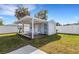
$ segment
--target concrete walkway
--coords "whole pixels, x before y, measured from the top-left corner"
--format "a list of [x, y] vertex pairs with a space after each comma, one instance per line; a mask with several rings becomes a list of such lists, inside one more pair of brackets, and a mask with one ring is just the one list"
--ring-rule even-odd
[[38, 49], [30, 45], [26, 45], [28, 46], [25, 46], [16, 50], [13, 51], [7, 54], [48, 54], [46, 53], [45, 52]]

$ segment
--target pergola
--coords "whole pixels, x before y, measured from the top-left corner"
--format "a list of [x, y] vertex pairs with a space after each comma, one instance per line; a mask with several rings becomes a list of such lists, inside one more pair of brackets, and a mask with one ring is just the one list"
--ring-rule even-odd
[[16, 24], [22, 24], [23, 28], [24, 31], [24, 24], [30, 24], [32, 28], [32, 32], [31, 30], [32, 34], [31, 32], [32, 38], [33, 40], [34, 38], [34, 28], [35, 30], [34, 25], [36, 25], [42, 23], [47, 23], [47, 20], [44, 19], [34, 18], [30, 16], [26, 16], [20, 19], [21, 20], [16, 21]]

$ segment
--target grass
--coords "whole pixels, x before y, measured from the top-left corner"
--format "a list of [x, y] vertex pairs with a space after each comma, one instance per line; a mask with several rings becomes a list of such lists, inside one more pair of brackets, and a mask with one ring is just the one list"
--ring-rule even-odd
[[16, 49], [22, 46], [24, 46], [25, 43], [24, 40], [20, 39], [15, 35], [17, 34], [10, 34], [6, 35], [0, 35], [0, 53], [6, 53]]
[[26, 45], [30, 44], [31, 45], [46, 52], [52, 54], [50, 53], [58, 54], [62, 53], [66, 54], [79, 53], [79, 35], [75, 35], [63, 34], [57, 34], [49, 36], [46, 36], [42, 38], [31, 40], [28, 39], [17, 35], [15, 34], [4, 34], [0, 35], [0, 53], [7, 53], [14, 50]]
[[61, 38], [61, 39], [53, 42], [53, 41], [45, 45], [40, 48], [41, 49], [47, 52], [48, 53], [63, 54], [61, 53], [66, 54], [78, 54], [79, 52], [79, 35], [75, 35], [63, 34], [57, 34], [62, 37]]
[[15, 33], [11, 34], [13, 33], [9, 34], [0, 34], [0, 37], [8, 36], [12, 36], [17, 34]]

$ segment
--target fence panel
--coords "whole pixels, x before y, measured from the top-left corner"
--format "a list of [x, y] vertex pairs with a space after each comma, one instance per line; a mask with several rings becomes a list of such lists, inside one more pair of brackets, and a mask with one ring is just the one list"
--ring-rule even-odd
[[9, 33], [17, 32], [18, 31], [17, 26], [0, 26], [0, 34]]
[[57, 32], [60, 33], [64, 33], [75, 34], [79, 34], [79, 25], [70, 25], [66, 26], [56, 26]]

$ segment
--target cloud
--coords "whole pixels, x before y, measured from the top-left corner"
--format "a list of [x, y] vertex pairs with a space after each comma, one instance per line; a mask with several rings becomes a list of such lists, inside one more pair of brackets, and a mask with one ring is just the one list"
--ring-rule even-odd
[[3, 19], [2, 15], [1, 17], [0, 15], [0, 19]]
[[36, 9], [36, 5], [30, 4], [26, 4], [28, 5], [22, 5], [25, 7], [29, 9], [29, 11], [31, 11], [35, 9]]
[[72, 21], [79, 22], [79, 17], [77, 16], [73, 16], [72, 19]]
[[[2, 4], [4, 5], [0, 5], [0, 15], [7, 15], [14, 16], [15, 14], [15, 9], [17, 9], [19, 4]], [[30, 11], [35, 9], [37, 7], [35, 5], [25, 4], [23, 6], [28, 8], [29, 10]]]
[[0, 5], [0, 15], [9, 15], [13, 16], [15, 11], [16, 8], [17, 10], [17, 7], [13, 5]]
[[79, 20], [79, 17], [77, 16], [73, 17], [77, 20]]

